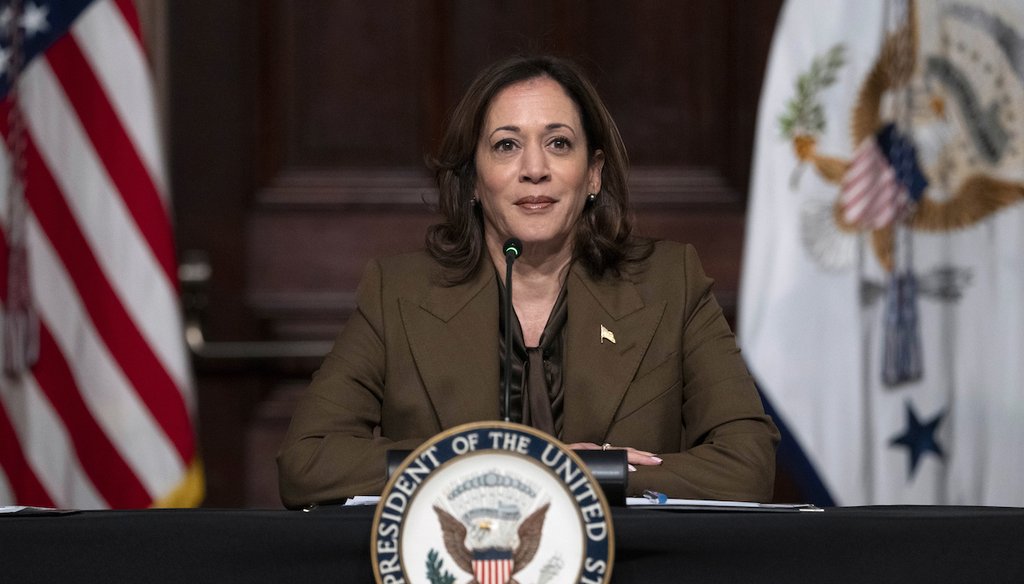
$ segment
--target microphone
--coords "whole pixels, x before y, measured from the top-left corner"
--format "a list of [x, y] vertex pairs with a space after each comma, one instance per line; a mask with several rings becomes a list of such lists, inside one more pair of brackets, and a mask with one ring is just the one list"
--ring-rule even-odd
[[512, 237], [505, 242], [503, 246], [503, 252], [509, 265], [522, 253], [522, 243], [518, 238]]
[[513, 309], [512, 296], [512, 265], [522, 252], [522, 242], [517, 238], [513, 237], [506, 240], [503, 246], [503, 251], [506, 261], [505, 294], [503, 304], [505, 329], [503, 390], [504, 406], [504, 422], [510, 422], [511, 394], [511, 367], [512, 345], [512, 313]]

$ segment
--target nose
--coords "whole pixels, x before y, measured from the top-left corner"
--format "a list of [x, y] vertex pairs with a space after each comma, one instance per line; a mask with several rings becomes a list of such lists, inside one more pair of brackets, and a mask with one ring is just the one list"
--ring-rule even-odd
[[549, 179], [550, 175], [547, 156], [542, 146], [538, 145], [530, 145], [524, 148], [521, 160], [521, 171], [520, 182], [540, 183]]

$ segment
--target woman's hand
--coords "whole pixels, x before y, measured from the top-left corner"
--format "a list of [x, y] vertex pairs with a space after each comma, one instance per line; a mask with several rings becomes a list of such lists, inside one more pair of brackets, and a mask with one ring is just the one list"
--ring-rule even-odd
[[609, 444], [600, 445], [588, 442], [577, 443], [569, 444], [568, 447], [575, 450], [625, 450], [627, 454], [627, 460], [630, 472], [636, 470], [634, 465], [649, 466], [656, 466], [662, 464], [662, 459], [658, 457], [653, 453], [636, 449], [631, 447], [620, 447]]

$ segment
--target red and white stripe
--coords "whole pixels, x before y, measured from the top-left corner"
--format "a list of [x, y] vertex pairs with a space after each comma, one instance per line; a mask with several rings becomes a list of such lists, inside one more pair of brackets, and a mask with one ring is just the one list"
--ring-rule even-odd
[[846, 223], [864, 230], [880, 229], [889, 225], [907, 209], [909, 200], [906, 189], [897, 179], [895, 172], [878, 146], [876, 140], [872, 136], [865, 139], [855, 151], [850, 166], [842, 179], [839, 203], [843, 219]]
[[[31, 372], [18, 379], [0, 378], [0, 504], [26, 504], [82, 508], [131, 508], [151, 506], [180, 491], [197, 454], [191, 421], [195, 405], [189, 365], [183, 339], [168, 196], [152, 88], [134, 8], [130, 0], [98, 0], [83, 12], [67, 34], [23, 70], [18, 91], [28, 140], [25, 186], [30, 213], [27, 225], [31, 291], [40, 319], [40, 357]], [[0, 104], [0, 127], [6, 136], [9, 101]], [[6, 258], [6, 240], [0, 236], [0, 257]], [[1, 173], [9, 172], [9, 160], [0, 160]], [[7, 202], [0, 199], [0, 214], [6, 214]]]
[[513, 559], [489, 559], [485, 560], [473, 560], [472, 563], [476, 580], [481, 584], [504, 584], [508, 582], [511, 577], [513, 564]]

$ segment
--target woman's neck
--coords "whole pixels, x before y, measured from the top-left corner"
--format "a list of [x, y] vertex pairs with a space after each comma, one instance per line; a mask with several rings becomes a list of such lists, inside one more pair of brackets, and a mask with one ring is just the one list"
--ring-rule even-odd
[[[552, 249], [542, 245], [532, 244], [525, 244], [521, 253], [513, 265], [513, 275], [517, 296], [520, 290], [529, 289], [535, 293], [548, 292], [540, 295], [548, 295], [552, 290], [556, 298], [567, 273], [572, 259], [572, 246], [567, 242]], [[500, 242], [496, 245], [488, 241], [487, 250], [494, 266], [503, 279], [506, 271], [506, 259]]]
[[[513, 265], [513, 306], [522, 328], [526, 347], [533, 347], [539, 344], [540, 337], [569, 270], [572, 258], [571, 246], [561, 246], [557, 252], [545, 254], [541, 248], [527, 245], [520, 256]], [[506, 268], [504, 255], [500, 253], [500, 247], [496, 250], [489, 246], [490, 256], [503, 280]]]

